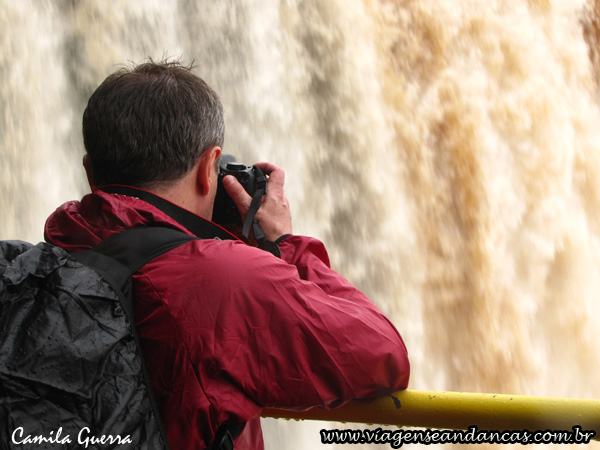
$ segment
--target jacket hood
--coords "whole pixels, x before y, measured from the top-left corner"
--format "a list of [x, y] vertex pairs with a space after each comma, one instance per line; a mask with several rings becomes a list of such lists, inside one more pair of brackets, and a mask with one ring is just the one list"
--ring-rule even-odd
[[70, 252], [88, 249], [98, 244], [110, 236], [123, 230], [138, 226], [158, 225], [171, 227], [191, 234], [188, 230], [157, 208], [137, 198], [123, 195], [108, 194], [102, 191], [98, 190], [83, 197], [81, 201], [71, 201], [62, 205], [53, 212], [46, 221], [44, 233], [45, 240], [50, 243], [61, 247]]

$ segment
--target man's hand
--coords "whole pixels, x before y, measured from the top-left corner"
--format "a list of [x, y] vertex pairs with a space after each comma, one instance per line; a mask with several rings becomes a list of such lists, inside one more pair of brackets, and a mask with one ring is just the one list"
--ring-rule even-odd
[[[291, 214], [289, 203], [285, 195], [284, 190], [285, 173], [282, 169], [275, 165], [270, 163], [257, 163], [256, 166], [268, 177], [267, 193], [263, 198], [262, 203], [255, 217], [266, 236], [267, 240], [274, 242], [283, 235], [292, 233]], [[223, 180], [223, 184], [227, 192], [236, 205], [242, 217], [242, 223], [245, 219], [252, 199], [239, 182], [234, 176], [228, 175]]]

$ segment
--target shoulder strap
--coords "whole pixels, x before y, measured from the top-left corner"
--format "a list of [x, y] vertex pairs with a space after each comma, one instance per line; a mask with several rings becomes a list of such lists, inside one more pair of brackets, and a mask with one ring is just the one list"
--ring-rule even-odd
[[76, 259], [101, 271], [113, 281], [118, 286], [123, 286], [136, 271], [153, 259], [191, 240], [199, 238], [174, 229], [163, 227], [140, 227], [126, 230], [110, 237], [90, 250], [72, 254]]
[[71, 255], [80, 262], [91, 267], [102, 275], [120, 297], [120, 301], [132, 325], [135, 323], [134, 319], [131, 286], [131, 278], [135, 272], [153, 259], [191, 240], [199, 238], [171, 228], [156, 226], [154, 227], [139, 227], [126, 230], [112, 236], [89, 250], [75, 253]]

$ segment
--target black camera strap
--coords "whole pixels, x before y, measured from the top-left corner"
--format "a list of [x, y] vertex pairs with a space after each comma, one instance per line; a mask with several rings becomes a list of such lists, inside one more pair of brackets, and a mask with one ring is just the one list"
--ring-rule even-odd
[[[236, 236], [218, 225], [178, 206], [146, 190], [122, 185], [108, 185], [99, 189], [110, 194], [123, 195], [139, 199], [148, 203], [162, 211], [198, 237], [206, 239], [216, 238], [222, 240], [239, 240]], [[275, 257], [280, 257], [281, 253], [277, 244], [266, 240], [266, 236], [259, 224], [254, 218], [261, 205], [263, 196], [267, 190], [267, 178], [257, 167], [257, 182], [258, 188], [253, 196], [243, 229], [243, 235], [247, 240], [251, 226], [259, 248], [272, 253]]]
[[198, 237], [207, 239], [216, 238], [222, 240], [237, 240], [238, 238], [216, 224], [180, 207], [179, 206], [148, 191], [128, 186], [118, 185], [110, 185], [99, 188], [104, 192], [111, 194], [124, 195], [142, 200], [157, 208], [176, 221]]
[[253, 219], [261, 206], [263, 197], [267, 192], [267, 179], [263, 172], [257, 167], [253, 167], [256, 179], [257, 188], [253, 195], [251, 203], [248, 210], [244, 224], [243, 223], [242, 236], [248, 241], [250, 229], [251, 226], [259, 248], [269, 252], [277, 257], [281, 257], [281, 253], [279, 247], [276, 243], [267, 240], [264, 232], [260, 226], [258, 220]]
[[266, 236], [256, 220], [254, 218], [262, 203], [262, 198], [267, 192], [267, 180], [265, 175], [258, 167], [254, 167], [254, 171], [256, 179], [257, 188], [253, 195], [242, 230], [242, 236], [246, 239], [248, 239], [251, 225], [253, 228], [255, 238], [260, 244], [260, 241], [265, 239]]

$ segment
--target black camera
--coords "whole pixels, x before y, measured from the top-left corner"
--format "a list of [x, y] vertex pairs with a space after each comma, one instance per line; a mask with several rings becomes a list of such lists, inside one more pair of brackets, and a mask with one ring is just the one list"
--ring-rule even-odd
[[252, 198], [256, 192], [263, 189], [262, 195], [266, 193], [266, 179], [263, 173], [258, 167], [252, 166], [246, 166], [245, 164], [236, 162], [235, 157], [229, 154], [222, 154], [220, 159], [218, 178], [218, 186], [214, 204], [212, 221], [220, 225], [228, 225], [242, 222], [240, 214], [235, 204], [225, 189], [222, 182], [225, 175], [233, 175], [241, 184]]

